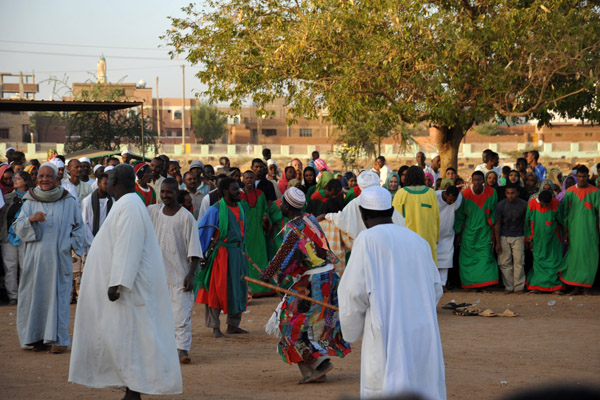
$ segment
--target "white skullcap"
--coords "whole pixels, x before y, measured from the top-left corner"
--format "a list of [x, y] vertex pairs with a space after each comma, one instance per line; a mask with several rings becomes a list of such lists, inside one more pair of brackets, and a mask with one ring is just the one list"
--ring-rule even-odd
[[438, 153], [434, 153], [431, 157], [432, 160], [441, 155]]
[[284, 193], [284, 198], [289, 205], [297, 209], [302, 209], [304, 205], [306, 200], [305, 195], [301, 190], [295, 187], [289, 187]]
[[278, 166], [276, 161], [272, 159], [269, 159], [267, 162], [267, 166], [273, 165]]
[[179, 164], [179, 161], [176, 159], [171, 159], [168, 161], [173, 162], [177, 162], [175, 163]]
[[382, 211], [389, 210], [392, 206], [392, 197], [389, 191], [383, 187], [377, 186], [372, 186], [362, 191], [359, 197], [359, 203], [362, 208], [370, 210], [375, 210]]
[[45, 162], [40, 165], [40, 170], [44, 167], [50, 167], [54, 172], [55, 177], [58, 173], [58, 166], [52, 161], [48, 162]]
[[127, 150], [123, 150], [121, 153], [121, 155], [129, 154], [131, 153]]
[[58, 168], [65, 168], [65, 164], [62, 160], [57, 157], [55, 157], [49, 162], [52, 163]]
[[105, 166], [104, 173], [108, 173], [107, 172], [114, 169], [114, 166], [110, 165], [106, 167]]
[[357, 178], [357, 183], [359, 187], [362, 191], [369, 187], [377, 185], [378, 187], [380, 183], [380, 179], [379, 177], [375, 172], [371, 171], [363, 171]]
[[100, 164], [96, 164], [98, 165], [94, 166], [93, 170], [94, 174], [98, 169], [102, 167], [102, 165]]
[[91, 160], [87, 157], [81, 157], [79, 160], [81, 163], [86, 162], [90, 164], [91, 164]]
[[16, 151], [16, 149], [12, 147], [8, 147], [10, 148], [6, 149], [5, 153], [7, 153], [12, 150], [12, 151]]

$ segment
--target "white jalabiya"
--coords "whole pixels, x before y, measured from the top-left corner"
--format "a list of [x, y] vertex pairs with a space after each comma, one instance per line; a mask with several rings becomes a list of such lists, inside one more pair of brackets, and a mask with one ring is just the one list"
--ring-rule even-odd
[[443, 294], [436, 265], [433, 260], [429, 244], [417, 234], [406, 228], [390, 224], [382, 224], [363, 231], [355, 240], [352, 253], [338, 289], [341, 328], [344, 339], [353, 343], [363, 335], [361, 359], [361, 397], [366, 398], [393, 396], [402, 393], [416, 393], [428, 399], [446, 399], [446, 394], [443, 356], [435, 306]]
[[[357, 197], [349, 202], [344, 208], [343, 210], [337, 213], [329, 213], [325, 215], [326, 219], [333, 222], [337, 228], [349, 235], [351, 239], [355, 240], [361, 232], [367, 229], [362, 220], [359, 208], [360, 202], [360, 197]], [[394, 224], [404, 227], [406, 226], [404, 219], [398, 211], [394, 210], [392, 217]]]
[[[136, 193], [128, 193], [115, 202], [92, 244], [83, 274], [76, 314], [69, 374], [69, 381], [96, 388], [113, 387], [127, 387], [134, 391], [150, 394], [174, 394], [182, 392], [182, 380], [175, 339], [173, 318], [160, 248], [148, 212]], [[120, 298], [113, 302], [108, 299], [107, 292], [110, 286], [119, 286]]]
[[463, 198], [460, 193], [455, 203], [451, 205], [447, 204], [442, 197], [443, 190], [436, 191], [440, 214], [440, 233], [437, 248], [438, 267], [441, 269], [453, 267], [454, 241], [455, 235], [454, 227], [455, 213], [461, 205]]
[[193, 291], [184, 291], [184, 281], [189, 271], [189, 257], [202, 257], [202, 253], [196, 221], [191, 213], [183, 207], [173, 216], [164, 215], [164, 204], [148, 205], [148, 209], [161, 250], [173, 312], [175, 324], [175, 336], [178, 349], [189, 351], [192, 339], [191, 314], [194, 302], [194, 296]]
[[[88, 250], [91, 245], [94, 238], [93, 232], [93, 228], [94, 216], [92, 204], [92, 194], [83, 199], [81, 203], [81, 209], [83, 220], [85, 227], [85, 245]], [[101, 227], [105, 220], [107, 215], [107, 209], [108, 197], [104, 198], [99, 198], [99, 209], [100, 213], [99, 220], [99, 227]], [[114, 204], [114, 198], [113, 201]]]

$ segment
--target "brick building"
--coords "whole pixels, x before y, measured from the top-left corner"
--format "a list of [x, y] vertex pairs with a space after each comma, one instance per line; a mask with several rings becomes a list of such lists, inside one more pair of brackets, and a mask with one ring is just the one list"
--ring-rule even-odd
[[[0, 112], [0, 141], [9, 143], [30, 142], [31, 140], [29, 121], [29, 116], [27, 112]], [[39, 90], [39, 85], [35, 83], [35, 76], [22, 74], [0, 73], [0, 98], [25, 99], [35, 99], [35, 95]]]

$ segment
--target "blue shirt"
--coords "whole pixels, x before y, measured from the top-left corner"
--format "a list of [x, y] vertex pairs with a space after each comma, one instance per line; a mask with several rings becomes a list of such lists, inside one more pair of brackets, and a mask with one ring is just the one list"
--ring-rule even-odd
[[539, 164], [535, 167], [534, 171], [537, 176], [541, 182], [542, 181], [545, 180], [547, 175], [547, 171], [545, 167], [541, 164]]

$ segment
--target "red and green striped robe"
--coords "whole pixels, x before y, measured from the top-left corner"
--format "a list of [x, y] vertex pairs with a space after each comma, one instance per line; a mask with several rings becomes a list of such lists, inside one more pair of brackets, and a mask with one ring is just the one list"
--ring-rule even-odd
[[583, 287], [592, 287], [598, 267], [599, 253], [599, 242], [598, 227], [600, 204], [598, 189], [590, 185], [585, 188], [580, 188], [573, 184], [567, 191], [560, 205], [560, 210], [563, 222], [568, 231], [569, 247], [559, 267], [560, 278], [565, 284]]
[[498, 267], [492, 251], [491, 240], [491, 234], [495, 221], [495, 209], [497, 202], [497, 196], [493, 188], [486, 186], [481, 194], [477, 195], [469, 188], [462, 192], [463, 198], [460, 208], [456, 210], [454, 228], [457, 233], [462, 233], [462, 239], [459, 260], [459, 271], [462, 288], [478, 288], [498, 284]]
[[346, 195], [344, 199], [344, 206], [348, 204], [349, 202], [355, 198], [359, 197], [361, 193], [361, 190], [359, 186], [355, 186], [349, 190], [346, 194]]
[[528, 206], [525, 223], [525, 240], [533, 243], [533, 267], [527, 275], [527, 279], [526, 283], [529, 290], [536, 290], [549, 292], [564, 289], [564, 286], [560, 280], [558, 274], [558, 267], [562, 258], [562, 247], [560, 241], [560, 233], [558, 224], [560, 220], [559, 209], [559, 203], [557, 199], [553, 198], [549, 206], [544, 209], [536, 198], [529, 201]]

